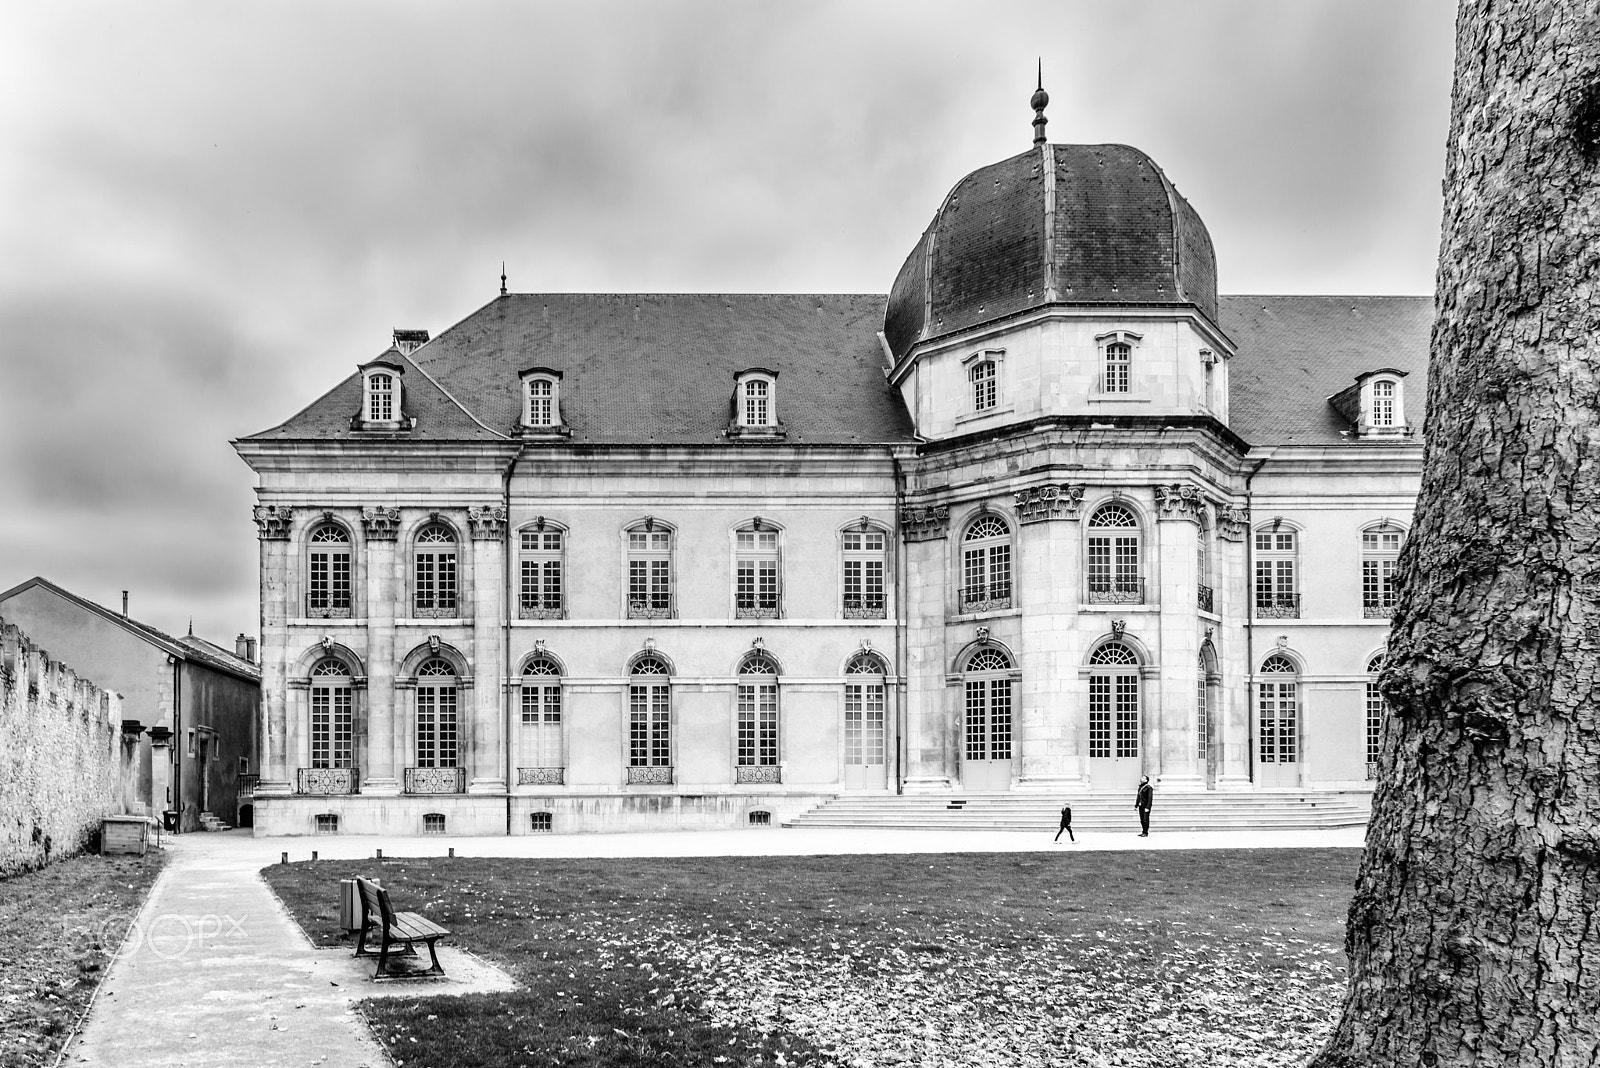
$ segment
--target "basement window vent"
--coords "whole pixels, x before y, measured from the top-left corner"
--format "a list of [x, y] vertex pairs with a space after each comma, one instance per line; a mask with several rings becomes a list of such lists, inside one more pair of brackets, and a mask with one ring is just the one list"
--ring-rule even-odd
[[442, 835], [446, 833], [446, 818], [444, 814], [438, 813], [428, 813], [423, 816], [423, 834]]
[[771, 812], [762, 810], [756, 810], [748, 812], [748, 824], [752, 826], [770, 826], [772, 816]]
[[553, 814], [549, 812], [535, 812], [530, 814], [530, 831], [536, 833], [547, 833], [553, 831]]
[[315, 814], [315, 834], [339, 834], [339, 815], [331, 813]]

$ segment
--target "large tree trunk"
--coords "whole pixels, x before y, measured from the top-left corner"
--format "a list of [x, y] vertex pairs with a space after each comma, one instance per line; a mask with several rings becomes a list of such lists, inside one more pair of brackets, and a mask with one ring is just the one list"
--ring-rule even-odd
[[1342, 1018], [1316, 1068], [1456, 1065], [1540, 1067], [1600, 1064], [1600, 496], [1600, 0], [1461, 0], [1422, 484], [1415, 526], [1401, 559], [1404, 581], [1381, 687], [1394, 708], [1347, 937], [1351, 976]]

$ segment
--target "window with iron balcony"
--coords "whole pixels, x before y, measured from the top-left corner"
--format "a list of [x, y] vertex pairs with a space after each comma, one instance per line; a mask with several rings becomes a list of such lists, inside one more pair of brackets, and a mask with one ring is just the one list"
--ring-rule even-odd
[[846, 531], [842, 536], [843, 619], [882, 619], [887, 617], [885, 582], [887, 537], [881, 529], [866, 528]]
[[1365, 618], [1391, 618], [1398, 595], [1397, 578], [1398, 555], [1403, 544], [1404, 530], [1386, 521], [1362, 531], [1362, 580], [1363, 614]]
[[542, 519], [538, 527], [521, 531], [519, 561], [519, 619], [560, 619], [566, 617], [564, 573], [565, 530], [545, 524]]
[[781, 564], [778, 532], [758, 519], [735, 532], [735, 617], [741, 619], [775, 619], [781, 616]]
[[306, 572], [306, 615], [312, 618], [348, 618], [352, 615], [351, 542], [349, 533], [336, 522], [324, 522], [313, 529], [308, 540]]
[[1111, 501], [1099, 507], [1090, 517], [1086, 542], [1087, 603], [1144, 604], [1141, 561], [1142, 545], [1141, 527], [1138, 517], [1129, 506]]
[[669, 619], [674, 615], [673, 576], [673, 532], [649, 518], [627, 531], [627, 619]]
[[457, 545], [454, 530], [441, 523], [433, 523], [423, 528], [416, 537], [413, 556], [414, 568], [413, 600], [415, 616], [421, 618], [448, 618], [457, 615]]
[[1012, 608], [1012, 531], [1007, 522], [998, 515], [986, 513], [980, 515], [969, 524], [962, 539], [962, 579], [959, 611], [969, 613]]
[[1300, 618], [1300, 600], [1297, 589], [1297, 570], [1298, 536], [1296, 530], [1275, 526], [1270, 529], [1257, 530], [1254, 535], [1255, 563], [1255, 617], [1260, 618]]

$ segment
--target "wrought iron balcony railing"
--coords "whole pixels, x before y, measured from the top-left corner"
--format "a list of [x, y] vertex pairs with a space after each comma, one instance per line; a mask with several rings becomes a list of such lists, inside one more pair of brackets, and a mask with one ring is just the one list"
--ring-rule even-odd
[[518, 785], [564, 785], [564, 767], [528, 767], [518, 769]]
[[971, 585], [962, 588], [960, 593], [961, 611], [969, 613], [1001, 609], [1009, 609], [1012, 605], [1012, 587], [1009, 582]]
[[404, 770], [404, 792], [408, 794], [444, 794], [463, 793], [465, 789], [465, 769], [460, 767], [409, 767]]
[[1255, 603], [1255, 614], [1257, 618], [1278, 618], [1283, 619], [1300, 617], [1300, 596], [1296, 594], [1265, 594], [1257, 592]]
[[781, 767], [777, 765], [752, 765], [740, 764], [735, 766], [735, 782], [741, 784], [781, 784]]
[[1213, 588], [1207, 585], [1201, 584], [1198, 587], [1198, 607], [1201, 611], [1210, 612], [1214, 612], [1214, 593]]
[[1144, 604], [1144, 585], [1141, 578], [1091, 578], [1088, 583], [1088, 602], [1104, 604]]
[[670, 619], [673, 615], [672, 600], [667, 597], [650, 597], [642, 600], [630, 600], [628, 605], [627, 618], [632, 619]]
[[1365, 600], [1363, 606], [1364, 618], [1392, 618], [1394, 612], [1395, 604], [1393, 599], [1387, 600]]
[[845, 596], [843, 603], [843, 617], [847, 619], [886, 619], [886, 598], [883, 594], [869, 595], [859, 596]]
[[665, 765], [645, 766], [636, 766], [630, 765], [627, 769], [627, 784], [671, 785], [673, 781], [673, 767]]
[[340, 600], [325, 598], [308, 599], [306, 610], [307, 618], [351, 618], [352, 614], [351, 604], [348, 599]]
[[564, 619], [566, 614], [563, 599], [559, 596], [529, 597], [524, 595], [519, 601], [519, 619]]
[[446, 601], [439, 598], [426, 604], [420, 603], [416, 604], [413, 609], [415, 618], [453, 618], [457, 616], [457, 603], [453, 600]]
[[345, 768], [297, 768], [296, 790], [297, 794], [316, 795], [359, 794], [359, 770], [353, 766]]

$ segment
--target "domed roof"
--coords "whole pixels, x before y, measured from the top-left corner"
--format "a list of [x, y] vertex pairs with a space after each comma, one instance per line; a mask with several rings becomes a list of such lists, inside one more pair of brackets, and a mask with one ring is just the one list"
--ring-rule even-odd
[[920, 341], [1049, 304], [1192, 304], [1214, 323], [1217, 317], [1215, 257], [1208, 232], [1195, 211], [1151, 158], [1131, 146], [1037, 144], [1026, 152], [970, 173], [951, 190], [899, 273], [888, 300], [883, 331], [897, 359]]

